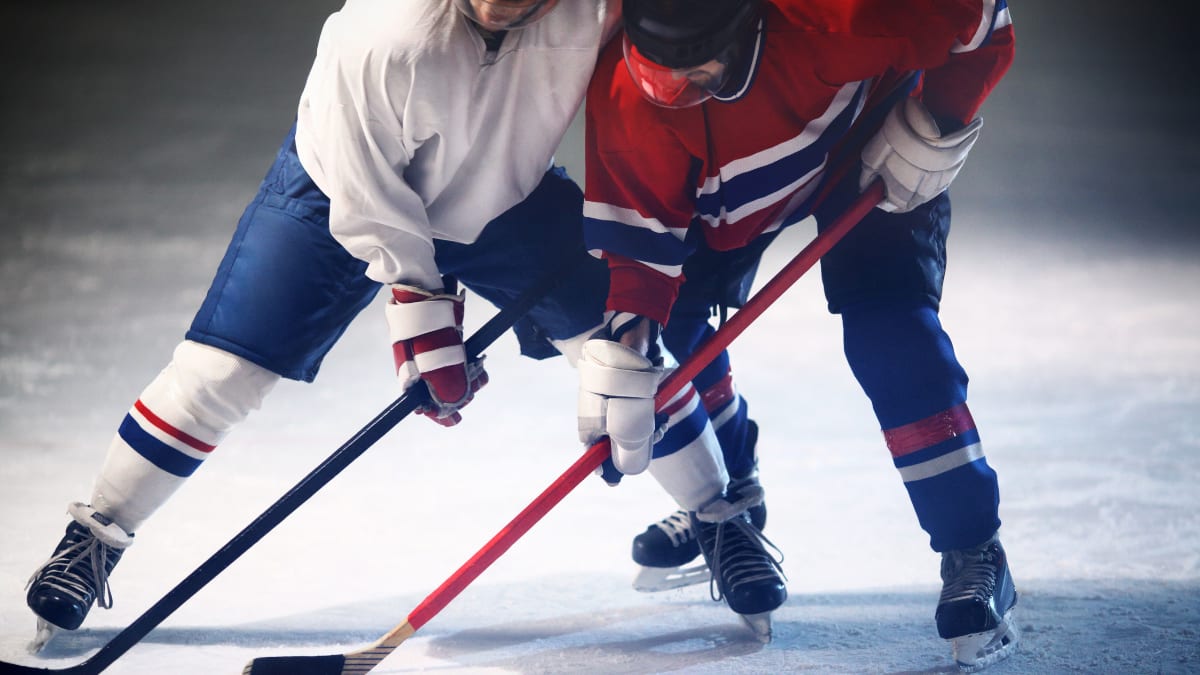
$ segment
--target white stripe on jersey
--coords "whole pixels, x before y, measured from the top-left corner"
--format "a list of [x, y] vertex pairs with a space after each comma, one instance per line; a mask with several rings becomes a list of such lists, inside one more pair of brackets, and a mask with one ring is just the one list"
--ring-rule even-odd
[[951, 53], [961, 53], [973, 51], [981, 46], [986, 37], [994, 30], [1008, 24], [999, 23], [1001, 15], [1009, 23], [1011, 23], [1007, 7], [998, 14], [996, 10], [996, 0], [983, 0], [983, 4], [979, 26], [969, 42], [965, 44], [958, 42], [951, 49]]
[[624, 224], [658, 233], [671, 233], [682, 240], [686, 233], [686, 227], [678, 231], [674, 231], [664, 225], [659, 219], [655, 218], [642, 216], [637, 210], [594, 201], [585, 201], [583, 208], [583, 217], [601, 221], [610, 221]]
[[[707, 178], [697, 194], [697, 198], [719, 192], [724, 184], [742, 175], [778, 162], [801, 152], [821, 138], [831, 123], [854, 101], [863, 82], [851, 82], [842, 87], [821, 116], [809, 122], [800, 134], [786, 141], [748, 156], [736, 159], [720, 167], [717, 175]], [[774, 193], [760, 197], [737, 207], [731, 213], [722, 207], [720, 215], [698, 214], [701, 219], [711, 227], [718, 227], [722, 222], [732, 224], [777, 202], [820, 174], [826, 164], [822, 163]], [[854, 116], [861, 112], [861, 101]]]
[[904, 482], [908, 483], [933, 477], [980, 459], [984, 457], [981, 443], [977, 442], [950, 453], [910, 466], [897, 468]]

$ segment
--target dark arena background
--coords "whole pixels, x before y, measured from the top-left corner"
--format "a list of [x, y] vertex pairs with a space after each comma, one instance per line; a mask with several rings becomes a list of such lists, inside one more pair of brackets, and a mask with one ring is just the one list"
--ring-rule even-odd
[[[1022, 647], [997, 673], [1180, 673], [1200, 671], [1200, 310], [1200, 93], [1191, 2], [1011, 1], [1018, 60], [983, 109], [984, 132], [953, 189], [955, 219], [942, 317], [971, 376], [971, 406], [1002, 489], [1002, 533], [1018, 588]], [[0, 660], [57, 669], [78, 662], [112, 638], [397, 396], [382, 311], [369, 307], [329, 356], [315, 385], [284, 382], [142, 531], [112, 580], [115, 605], [34, 657], [24, 652], [35, 623], [24, 604], [24, 583], [61, 537], [67, 503], [86, 499], [110, 437], [139, 392], [165, 364], [196, 310], [237, 221], [290, 125], [323, 20], [340, 3], [297, 0], [162, 2], [46, 0], [0, 6], [0, 544]], [[771, 516], [766, 532], [784, 553], [791, 598], [775, 615], [775, 642], [761, 646], [702, 585], [650, 596], [631, 590], [630, 538], [675, 508], [648, 476], [629, 477], [616, 489], [590, 478], [375, 672], [950, 672], [953, 661], [934, 631], [938, 557], [928, 549], [866, 402], [842, 357], [838, 321], [826, 313], [816, 273], [807, 275], [732, 346], [735, 375], [763, 431], [758, 453]], [[233, 674], [256, 655], [340, 653], [369, 644], [396, 624], [580, 455], [574, 420], [575, 374], [564, 362], [523, 360], [507, 336], [489, 351], [491, 382], [452, 430], [408, 419], [111, 667], [110, 673]], [[759, 277], [763, 282], [814, 234], [803, 222], [772, 245]], [[575, 128], [558, 157], [581, 180], [581, 130]], [[468, 330], [479, 326], [493, 311], [476, 296], [468, 300]]]

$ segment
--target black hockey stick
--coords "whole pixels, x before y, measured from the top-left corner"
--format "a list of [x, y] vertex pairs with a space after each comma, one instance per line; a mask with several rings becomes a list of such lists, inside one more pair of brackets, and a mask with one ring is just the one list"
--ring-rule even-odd
[[[404, 622], [394, 627], [370, 646], [343, 654], [265, 657], [254, 658], [244, 668], [243, 675], [365, 675], [444, 608], [579, 484], [596, 470], [610, 454], [610, 442], [605, 438], [593, 445], [561, 475], [454, 573], [409, 613]], [[655, 399], [657, 406], [663, 406], [688, 383], [856, 225], [884, 196], [883, 184], [877, 179], [827, 228], [822, 231], [708, 339], [704, 340], [688, 358], [660, 384]]]
[[[395, 426], [427, 400], [428, 392], [422, 381], [392, 403], [285, 494], [140, 616], [85, 661], [70, 667], [58, 669], [40, 668], [0, 662], [0, 675], [28, 675], [54, 673], [72, 675], [92, 675], [103, 671], [218, 575], [341, 472]], [[468, 359], [475, 359], [570, 274], [574, 261], [569, 255], [560, 265], [539, 279], [512, 302], [498, 312], [465, 341]]]

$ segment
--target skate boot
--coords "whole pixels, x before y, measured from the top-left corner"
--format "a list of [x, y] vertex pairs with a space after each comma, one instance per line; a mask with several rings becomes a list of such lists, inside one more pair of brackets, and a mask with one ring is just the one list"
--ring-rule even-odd
[[1006, 554], [997, 537], [993, 538], [974, 548], [946, 552], [942, 554], [941, 574], [943, 586], [935, 615], [939, 636], [951, 642], [955, 659], [960, 669], [972, 673], [1009, 656], [1018, 644], [1019, 635], [1012, 621], [1012, 611], [1017, 601], [1017, 595], [1008, 567]]
[[714, 600], [724, 599], [728, 606], [740, 616], [763, 643], [771, 640], [771, 612], [783, 604], [787, 596], [781, 569], [782, 554], [778, 559], [767, 553], [766, 545], [779, 554], [778, 549], [764, 538], [760, 530], [752, 524], [743, 499], [722, 496], [690, 515], [690, 522], [703, 556], [711, 572], [710, 592]]
[[[657, 592], [709, 581], [711, 576], [707, 565], [702, 559], [691, 564], [701, 553], [687, 510], [678, 510], [666, 518], [647, 527], [645, 531], [634, 538], [632, 548], [632, 558], [640, 567], [633, 583], [635, 590], [643, 592]], [[739, 495], [743, 490], [749, 495], [762, 495], [756, 472], [752, 476], [731, 482], [728, 489], [729, 494]], [[761, 531], [765, 526], [767, 512], [765, 504], [761, 502], [748, 508], [751, 523]]]
[[70, 505], [68, 511], [73, 519], [50, 559], [34, 572], [27, 584], [27, 604], [39, 618], [38, 636], [30, 646], [31, 651], [38, 651], [57, 629], [74, 630], [81, 625], [94, 603], [107, 609], [113, 604], [107, 578], [125, 550], [132, 542], [132, 537], [109, 519], [89, 506], [77, 502]]

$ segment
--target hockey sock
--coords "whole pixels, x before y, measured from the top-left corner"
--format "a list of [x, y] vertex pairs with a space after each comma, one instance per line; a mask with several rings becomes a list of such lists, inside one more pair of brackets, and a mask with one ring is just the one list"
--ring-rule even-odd
[[977, 428], [966, 404], [967, 376], [955, 356], [949, 339], [942, 328], [935, 309], [927, 303], [900, 304], [879, 302], [854, 305], [842, 309], [846, 355], [853, 371], [873, 406], [895, 465], [903, 480], [923, 530], [930, 534], [933, 550], [944, 551], [970, 547], [988, 539], [999, 527], [997, 478], [984, 456]]
[[[732, 370], [728, 351], [723, 351], [693, 378], [693, 383], [700, 393], [702, 402], [708, 413], [720, 444], [727, 469], [732, 476], [743, 477], [753, 472], [756, 465], [755, 453], [748, 437], [749, 418], [745, 401], [737, 390], [732, 375]], [[707, 315], [696, 317], [686, 313], [672, 314], [672, 323], [663, 332], [663, 341], [668, 350], [681, 358], [689, 357], [699, 344], [713, 335], [716, 331], [707, 321]]]
[[[667, 416], [666, 430], [663, 436], [654, 446], [649, 472], [682, 509], [691, 511], [724, 492], [729, 479], [719, 443], [708, 414], [695, 387], [689, 383], [659, 410]], [[662, 351], [666, 370], [677, 368], [677, 363], [669, 350], [664, 348]]]
[[232, 427], [254, 410], [278, 380], [279, 376], [245, 360], [218, 349], [186, 340], [176, 348], [171, 362], [146, 388], [125, 417], [110, 445], [105, 462], [95, 482], [91, 504], [127, 532], [133, 532], [164, 503], [201, 464]]

